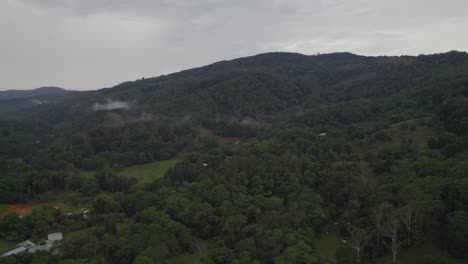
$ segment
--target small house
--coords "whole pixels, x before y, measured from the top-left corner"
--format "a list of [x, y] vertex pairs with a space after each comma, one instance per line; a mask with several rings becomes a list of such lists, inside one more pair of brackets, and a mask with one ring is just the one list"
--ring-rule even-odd
[[0, 256], [4, 257], [21, 253], [25, 252], [34, 253], [38, 251], [50, 251], [55, 242], [63, 239], [63, 234], [60, 232], [55, 232], [47, 235], [47, 239], [43, 245], [37, 245], [34, 243], [28, 240], [17, 244], [16, 248], [12, 249], [1, 254]]
[[55, 233], [51, 233], [47, 235], [47, 240], [52, 241], [58, 241], [63, 239], [63, 236], [61, 232], [53, 232]]
[[20, 243], [14, 248], [1, 254], [2, 257], [4, 257], [21, 253], [28, 251], [31, 247], [32, 248], [36, 246], [36, 244], [28, 240], [25, 241]]
[[8, 251], [5, 252], [0, 256], [4, 257], [17, 254], [27, 251], [27, 248], [20, 246], [18, 247], [17, 247]]

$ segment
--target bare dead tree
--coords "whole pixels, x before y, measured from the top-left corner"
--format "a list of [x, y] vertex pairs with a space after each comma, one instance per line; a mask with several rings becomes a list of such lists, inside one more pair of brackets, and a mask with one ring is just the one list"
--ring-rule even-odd
[[362, 200], [368, 195], [369, 189], [369, 182], [370, 176], [368, 172], [360, 168], [354, 168], [353, 171], [351, 179], [352, 179], [352, 193], [354, 200], [356, 200], [359, 209], [361, 206]]
[[380, 236], [382, 229], [382, 223], [384, 215], [384, 205], [380, 205], [382, 206], [378, 206], [374, 211], [373, 215], [373, 219], [377, 234], [377, 240], [376, 242], [377, 248], [380, 244]]
[[415, 222], [416, 216], [415, 218], [416, 209], [415, 202], [413, 201], [409, 201], [406, 205], [401, 208], [400, 209], [400, 213], [399, 215], [401, 220], [403, 224], [406, 228], [408, 235], [408, 245], [410, 245], [410, 239], [411, 233], [414, 228]]
[[393, 258], [393, 263], [396, 263], [396, 259], [397, 251], [399, 246], [398, 235], [400, 227], [401, 224], [399, 219], [395, 212], [391, 214], [384, 224], [383, 227], [383, 232], [386, 237], [390, 239], [390, 243], [385, 243], [386, 246], [391, 250]]
[[349, 234], [350, 235], [349, 242], [350, 247], [354, 249], [356, 251], [357, 255], [357, 263], [359, 264], [360, 263], [361, 253], [362, 252], [369, 241], [369, 234], [367, 230], [356, 227], [349, 224], [348, 223], [345, 227]]

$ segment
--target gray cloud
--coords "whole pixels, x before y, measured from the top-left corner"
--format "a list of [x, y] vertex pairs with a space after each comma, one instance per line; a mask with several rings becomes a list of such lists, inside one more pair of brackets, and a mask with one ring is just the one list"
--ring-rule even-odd
[[468, 1], [462, 0], [298, 0], [132, 0], [1, 0], [0, 5], [0, 90], [29, 88], [52, 85], [81, 90], [108, 87], [124, 81], [159, 75], [206, 64], [219, 60], [272, 51], [290, 51], [308, 54], [347, 51], [365, 55], [395, 55], [443, 52], [451, 50], [466, 50], [468, 46], [468, 17], [465, 13], [468, 9]]

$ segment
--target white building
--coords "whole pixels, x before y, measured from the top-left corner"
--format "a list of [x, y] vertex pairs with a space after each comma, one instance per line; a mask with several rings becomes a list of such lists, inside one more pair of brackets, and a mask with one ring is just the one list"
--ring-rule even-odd
[[63, 239], [63, 236], [61, 232], [56, 232], [54, 233], [48, 234], [47, 236], [47, 240], [54, 241], [58, 241]]
[[38, 251], [50, 251], [54, 243], [54, 242], [59, 241], [63, 239], [63, 234], [60, 232], [55, 232], [47, 235], [47, 239], [43, 245], [37, 245], [34, 243], [28, 240], [17, 244], [16, 248], [10, 250], [1, 254], [0, 256], [4, 257], [8, 256], [25, 252], [34, 253]]
[[17, 254], [28, 251], [28, 249], [35, 247], [37, 245], [32, 242], [28, 240], [17, 244], [16, 248], [12, 249], [1, 254], [2, 257], [4, 257], [12, 255]]

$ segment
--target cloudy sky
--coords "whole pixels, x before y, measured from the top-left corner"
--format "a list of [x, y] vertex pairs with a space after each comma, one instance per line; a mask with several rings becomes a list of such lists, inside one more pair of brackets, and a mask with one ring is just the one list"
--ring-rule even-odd
[[54, 85], [69, 89], [86, 90], [113, 86], [124, 81], [160, 75], [207, 64], [220, 60], [229, 59], [273, 51], [288, 51], [309, 54], [345, 51], [366, 55], [412, 55], [443, 52], [451, 50], [468, 51], [468, 0], [462, 0], [0, 0], [0, 90], [15, 89], [29, 89], [41, 86]]

